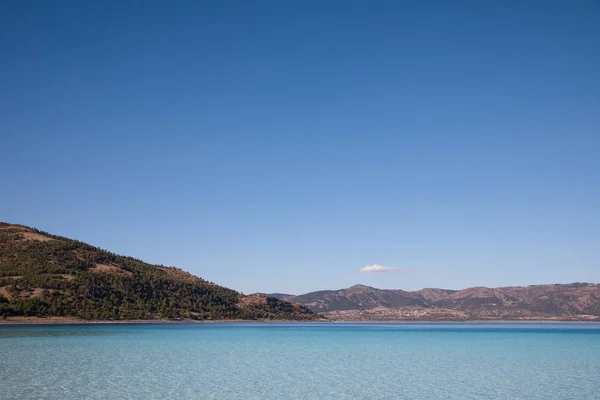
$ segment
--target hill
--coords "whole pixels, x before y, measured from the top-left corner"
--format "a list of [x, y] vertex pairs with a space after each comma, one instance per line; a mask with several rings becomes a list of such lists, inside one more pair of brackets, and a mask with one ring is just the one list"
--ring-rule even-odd
[[411, 292], [400, 290], [384, 290], [362, 285], [356, 285], [346, 289], [319, 291], [296, 296], [288, 295], [279, 295], [287, 300], [303, 305], [333, 320], [379, 320], [383, 321], [406, 320], [600, 320], [600, 285], [588, 283], [573, 283], [519, 287], [504, 287], [496, 288], [476, 287], [460, 290], [433, 289], [429, 288]]
[[4, 318], [14, 316], [61, 316], [85, 319], [113, 320], [122, 319], [195, 319], [199, 320], [238, 319], [256, 320], [261, 319], [308, 320], [318, 318], [315, 314], [304, 307], [267, 296], [245, 296], [233, 290], [212, 283], [176, 268], [148, 264], [138, 259], [118, 255], [81, 242], [50, 234], [24, 226], [0, 223], [0, 316]]

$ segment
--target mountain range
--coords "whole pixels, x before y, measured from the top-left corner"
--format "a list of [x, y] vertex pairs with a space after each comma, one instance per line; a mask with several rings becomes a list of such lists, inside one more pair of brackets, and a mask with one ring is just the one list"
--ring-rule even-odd
[[452, 290], [428, 288], [416, 291], [392, 290], [379, 289], [363, 285], [356, 285], [346, 289], [317, 291], [300, 295], [293, 295], [278, 293], [266, 295], [305, 306], [331, 320], [358, 321], [449, 320], [600, 320], [600, 285], [589, 283], [572, 283], [528, 286], [524, 287], [501, 287], [497, 288], [475, 287], [459, 290]]
[[491, 288], [479, 287], [457, 290], [428, 288], [416, 291], [380, 289], [358, 284], [347, 289], [319, 291], [298, 295], [280, 293], [245, 295], [195, 276], [177, 268], [150, 264], [135, 258], [118, 255], [82, 242], [54, 235], [24, 226], [0, 222], [0, 317], [63, 317], [91, 320], [171, 319], [216, 320], [295, 320], [369, 321], [444, 320], [455, 321], [478, 320], [600, 320], [600, 284], [580, 283]]

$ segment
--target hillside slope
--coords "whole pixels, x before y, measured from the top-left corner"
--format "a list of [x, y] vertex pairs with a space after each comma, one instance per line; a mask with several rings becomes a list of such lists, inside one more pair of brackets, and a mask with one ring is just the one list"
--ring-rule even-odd
[[245, 296], [233, 290], [214, 284], [173, 267], [151, 265], [135, 258], [120, 256], [81, 242], [53, 235], [20, 225], [14, 225], [0, 222], [0, 317], [15, 316], [64, 316], [85, 319], [251, 319], [269, 319], [308, 320], [315, 319], [316, 315], [304, 307], [267, 296]]
[[517, 320], [600, 320], [600, 285], [588, 283], [541, 285], [522, 287], [503, 287], [497, 288], [475, 287], [462, 290], [428, 289], [411, 292], [399, 290], [383, 290], [361, 285], [356, 285], [346, 289], [318, 291], [297, 296], [283, 295], [285, 299], [306, 306], [314, 311], [323, 313], [326, 317], [336, 320]]

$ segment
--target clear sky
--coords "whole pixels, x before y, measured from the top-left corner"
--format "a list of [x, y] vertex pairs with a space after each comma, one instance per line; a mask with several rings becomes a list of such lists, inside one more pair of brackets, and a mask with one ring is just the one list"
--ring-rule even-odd
[[28, 225], [152, 262], [175, 266], [236, 290], [299, 293], [360, 283], [383, 288], [418, 289], [425, 287], [460, 288], [582, 281], [600, 282], [600, 4], [596, 1], [213, 1], [7, 1], [0, 1], [0, 220]]

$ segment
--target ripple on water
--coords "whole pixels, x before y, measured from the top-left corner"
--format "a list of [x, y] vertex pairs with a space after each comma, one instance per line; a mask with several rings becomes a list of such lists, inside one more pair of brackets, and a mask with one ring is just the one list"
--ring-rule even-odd
[[192, 325], [91, 326], [64, 327], [0, 327], [0, 391], [3, 399], [166, 399], [412, 399], [494, 399], [498, 400], [595, 399], [600, 391], [600, 325], [596, 324], [312, 324], [198, 324]]

